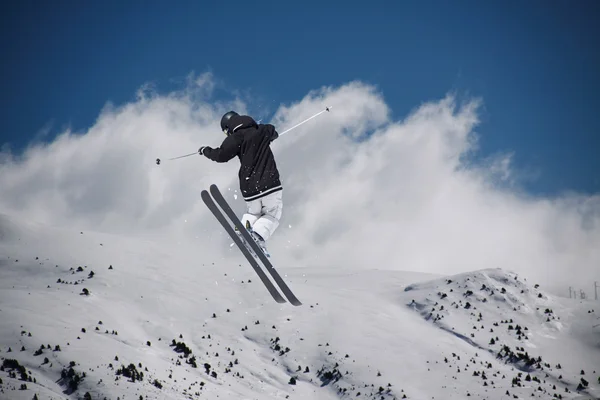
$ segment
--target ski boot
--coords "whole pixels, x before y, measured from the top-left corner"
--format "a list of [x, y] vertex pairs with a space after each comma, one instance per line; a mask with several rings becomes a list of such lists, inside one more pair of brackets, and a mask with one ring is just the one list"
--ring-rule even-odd
[[[245, 225], [246, 229], [250, 235], [258, 245], [261, 250], [262, 250], [266, 257], [270, 258], [270, 254], [268, 253], [264, 239], [257, 233], [253, 230], [248, 220]], [[252, 255], [256, 258], [258, 257], [250, 246], [246, 241], [244, 237], [235, 225], [234, 230], [235, 232], [246, 246]]]
[[270, 255], [267, 250], [265, 241], [259, 234], [252, 230], [251, 233], [252, 236], [255, 241], [268, 259], [269, 257], [270, 259]]

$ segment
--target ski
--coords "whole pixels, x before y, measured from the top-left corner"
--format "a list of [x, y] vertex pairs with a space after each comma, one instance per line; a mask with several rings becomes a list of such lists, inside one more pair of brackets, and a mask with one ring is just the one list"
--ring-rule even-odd
[[218, 208], [216, 204], [206, 190], [201, 191], [201, 197], [208, 208], [234, 241], [248, 261], [259, 277], [273, 298], [278, 303], [285, 303], [286, 301], [281, 295], [262, 269], [241, 239], [236, 233], [223, 214]]
[[302, 304], [283, 280], [272, 264], [248, 232], [227, 202], [216, 185], [212, 184], [210, 187], [210, 192], [212, 196], [241, 233], [246, 242], [257, 256], [271, 275], [290, 303], [295, 306], [300, 306]]

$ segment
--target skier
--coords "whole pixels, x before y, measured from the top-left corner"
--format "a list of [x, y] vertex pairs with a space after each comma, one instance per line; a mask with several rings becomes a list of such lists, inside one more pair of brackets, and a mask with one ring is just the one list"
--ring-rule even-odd
[[200, 147], [198, 153], [213, 161], [221, 163], [227, 162], [237, 156], [241, 163], [238, 175], [241, 193], [246, 203], [246, 212], [240, 220], [249, 231], [267, 256], [266, 242], [273, 234], [277, 228], [282, 214], [282, 186], [274, 156], [269, 144], [279, 136], [274, 126], [270, 124], [258, 124], [251, 116], [241, 115], [234, 111], [229, 111], [223, 115], [220, 126], [226, 137], [220, 147], [214, 148], [207, 146]]

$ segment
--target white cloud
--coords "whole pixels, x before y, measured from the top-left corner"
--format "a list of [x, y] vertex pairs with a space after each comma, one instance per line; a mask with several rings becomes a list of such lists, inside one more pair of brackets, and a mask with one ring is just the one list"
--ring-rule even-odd
[[215, 85], [213, 74], [210, 72], [205, 72], [196, 77], [194, 81], [196, 85], [204, 90], [210, 95], [214, 89]]
[[[459, 105], [450, 94], [436, 102], [423, 103], [401, 121], [390, 120], [390, 109], [376, 88], [356, 81], [340, 87], [328, 87], [313, 91], [296, 103], [279, 107], [272, 120], [280, 132], [330, 105], [332, 110], [282, 136], [273, 145], [284, 183], [284, 213], [281, 226], [270, 245], [280, 266], [337, 265], [342, 264], [364, 268], [386, 268], [448, 273], [491, 267], [511, 269], [547, 283], [560, 282], [582, 286], [600, 275], [600, 196], [568, 195], [555, 198], [538, 198], [521, 193], [514, 184], [519, 172], [511, 169], [511, 154], [499, 155], [477, 165], [466, 160], [477, 150], [478, 98]], [[128, 233], [155, 230], [202, 238], [218, 227], [200, 200], [200, 191], [213, 182], [221, 186], [240, 213], [244, 204], [228, 191], [237, 189], [237, 160], [219, 165], [197, 155], [170, 162], [165, 159], [196, 151], [202, 145], [218, 146], [223, 138], [218, 125], [221, 114], [232, 108], [244, 113], [247, 107], [239, 98], [229, 103], [206, 101], [214, 87], [212, 74], [203, 74], [183, 91], [160, 96], [148, 88], [139, 91], [136, 102], [119, 107], [105, 107], [93, 127], [83, 134], [62, 133], [50, 144], [33, 144], [20, 158], [4, 153], [0, 160], [0, 210], [40, 222]], [[154, 163], [157, 156], [163, 160], [159, 167]]]

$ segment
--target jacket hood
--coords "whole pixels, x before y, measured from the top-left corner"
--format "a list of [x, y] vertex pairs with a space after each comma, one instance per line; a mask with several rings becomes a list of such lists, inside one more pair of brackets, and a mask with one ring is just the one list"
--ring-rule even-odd
[[252, 117], [245, 115], [241, 115], [239, 116], [233, 116], [230, 120], [229, 124], [232, 129], [232, 133], [233, 133], [240, 129], [244, 129], [252, 127], [258, 128], [258, 125]]

